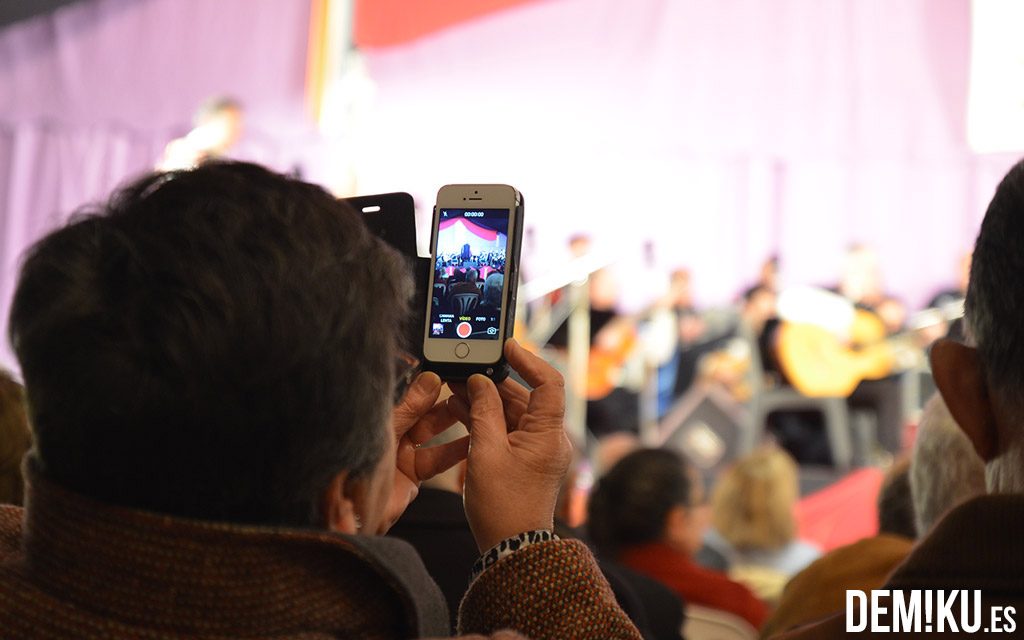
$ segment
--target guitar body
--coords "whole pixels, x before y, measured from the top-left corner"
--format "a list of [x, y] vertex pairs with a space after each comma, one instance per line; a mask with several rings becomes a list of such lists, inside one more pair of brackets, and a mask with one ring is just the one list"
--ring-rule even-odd
[[628, 319], [619, 319], [602, 329], [589, 353], [586, 395], [588, 400], [599, 400], [607, 396], [616, 388], [621, 385], [621, 376], [623, 367], [637, 346], [638, 338], [634, 324]]
[[804, 395], [815, 397], [848, 397], [861, 381], [884, 378], [892, 373], [895, 363], [895, 352], [885, 340], [885, 330], [880, 320], [872, 313], [857, 309], [851, 331], [851, 345], [845, 344], [830, 331], [814, 324], [784, 322], [780, 325], [776, 339], [776, 354], [779, 365], [788, 382]]

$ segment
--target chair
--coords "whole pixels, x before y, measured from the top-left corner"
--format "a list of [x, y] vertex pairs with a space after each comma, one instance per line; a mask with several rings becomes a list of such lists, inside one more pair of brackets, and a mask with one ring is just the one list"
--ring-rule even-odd
[[853, 439], [851, 433], [850, 412], [845, 397], [815, 397], [805, 396], [791, 386], [783, 384], [769, 386], [766, 381], [766, 374], [757, 342], [748, 327], [741, 323], [738, 333], [749, 344], [751, 356], [750, 377], [751, 399], [749, 403], [749, 422], [746, 430], [747, 440], [742, 448], [745, 452], [753, 450], [764, 436], [767, 418], [773, 412], [783, 410], [805, 410], [818, 412], [822, 415], [834, 465], [837, 469], [846, 470], [851, 468], [853, 461]]
[[480, 297], [480, 293], [460, 293], [452, 295], [452, 303], [456, 310], [457, 315], [464, 315], [476, 308]]
[[682, 636], [689, 640], [754, 640], [758, 638], [758, 632], [751, 624], [741, 617], [732, 613], [688, 603], [686, 607], [686, 617], [682, 629]]

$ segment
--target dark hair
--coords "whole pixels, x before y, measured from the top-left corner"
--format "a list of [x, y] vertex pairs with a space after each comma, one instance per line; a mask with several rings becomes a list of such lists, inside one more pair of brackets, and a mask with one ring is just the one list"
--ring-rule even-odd
[[241, 522], [302, 525], [319, 523], [319, 494], [341, 469], [357, 476], [370, 471], [385, 450], [397, 340], [410, 286], [399, 256], [369, 233], [355, 212], [321, 189], [245, 163], [210, 163], [190, 171], [148, 175], [124, 188], [99, 210], [82, 214], [34, 246], [24, 263], [11, 312], [10, 338], [24, 373], [40, 471], [72, 490], [112, 503], [183, 516]]
[[903, 536], [912, 539], [916, 538], [917, 534], [910, 480], [910, 465], [909, 460], [903, 460], [892, 467], [883, 481], [879, 494], [877, 503], [879, 524], [879, 532]]
[[640, 449], [625, 456], [600, 479], [590, 495], [588, 506], [588, 533], [600, 553], [606, 557], [613, 558], [625, 547], [659, 540], [663, 537], [668, 513], [678, 505], [691, 506], [692, 483], [684, 459], [673, 451], [662, 449]]
[[0, 370], [0, 503], [22, 504], [24, 487], [21, 469], [22, 459], [31, 446], [32, 440], [28, 424], [24, 399], [24, 389], [8, 372]]
[[1004, 393], [1006, 399], [1015, 402], [1024, 384], [1024, 286], [1024, 203], [1024, 161], [1017, 163], [1001, 181], [989, 205], [975, 244], [965, 307], [968, 331], [974, 338], [991, 387]]

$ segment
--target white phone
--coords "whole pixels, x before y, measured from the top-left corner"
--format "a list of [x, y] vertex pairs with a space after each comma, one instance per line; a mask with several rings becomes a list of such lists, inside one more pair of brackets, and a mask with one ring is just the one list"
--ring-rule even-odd
[[439, 190], [433, 216], [431, 239], [431, 274], [423, 341], [424, 369], [437, 371], [446, 380], [461, 380], [480, 372], [498, 381], [508, 374], [503, 354], [506, 339], [511, 337], [515, 314], [515, 304], [523, 223], [523, 197], [513, 186], [497, 184], [473, 185], [446, 185]]

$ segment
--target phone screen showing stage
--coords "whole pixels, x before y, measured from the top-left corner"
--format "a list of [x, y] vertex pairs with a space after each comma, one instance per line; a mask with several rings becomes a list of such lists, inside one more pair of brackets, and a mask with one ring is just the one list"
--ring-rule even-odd
[[507, 238], [509, 219], [509, 209], [441, 209], [436, 237], [437, 243], [430, 318], [429, 337], [463, 340], [498, 340], [500, 332], [501, 309], [504, 298]]

